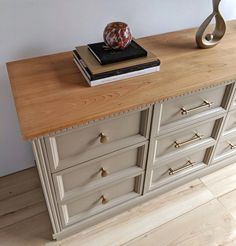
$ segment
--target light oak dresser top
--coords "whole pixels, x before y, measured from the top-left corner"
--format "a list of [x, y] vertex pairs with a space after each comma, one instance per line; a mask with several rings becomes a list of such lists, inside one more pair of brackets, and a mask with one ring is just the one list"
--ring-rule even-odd
[[196, 29], [186, 30], [143, 38], [138, 41], [149, 49], [159, 57], [162, 63], [160, 72], [141, 76], [95, 87], [89, 87], [78, 69], [74, 64], [72, 58], [72, 52], [67, 52], [13, 62], [7, 64], [11, 84], [21, 128], [22, 135], [26, 139], [31, 139], [59, 130], [117, 113], [132, 109], [197, 90], [220, 84], [226, 81], [236, 79], [236, 21], [227, 22], [227, 32], [221, 43], [213, 49], [201, 50], [196, 48], [195, 37]]

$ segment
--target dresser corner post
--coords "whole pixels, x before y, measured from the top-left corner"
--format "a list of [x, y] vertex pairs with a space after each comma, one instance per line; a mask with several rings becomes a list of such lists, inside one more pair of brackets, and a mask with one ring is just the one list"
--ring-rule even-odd
[[52, 184], [50, 180], [50, 175], [46, 166], [46, 162], [44, 153], [42, 145], [43, 138], [36, 138], [31, 141], [35, 159], [35, 161], [37, 168], [42, 187], [46, 203], [48, 210], [51, 223], [53, 231], [53, 235], [52, 234], [53, 239], [57, 239], [54, 235], [57, 235], [61, 230], [60, 222], [58, 218], [57, 208], [55, 206], [55, 199], [53, 193], [53, 189]]

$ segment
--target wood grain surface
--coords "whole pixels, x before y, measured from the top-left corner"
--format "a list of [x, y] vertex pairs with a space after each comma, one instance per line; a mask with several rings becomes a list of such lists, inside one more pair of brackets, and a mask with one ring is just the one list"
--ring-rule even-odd
[[[9, 196], [4, 196], [0, 203], [0, 208], [3, 208], [0, 218], [0, 230], [1, 246], [75, 246], [81, 245], [84, 246], [114, 246], [119, 245], [170, 246], [217, 246], [236, 246], [236, 225], [235, 221], [236, 211], [235, 201], [236, 197], [236, 182], [232, 191], [228, 193], [224, 193], [219, 197], [212, 194], [208, 187], [198, 179], [159, 196], [111, 218], [82, 231], [61, 241], [52, 241], [51, 237], [52, 231], [49, 217], [42, 199], [42, 195], [39, 189], [35, 188], [37, 183], [39, 182], [36, 169], [32, 168], [31, 170], [27, 170], [1, 178], [0, 183], [5, 190], [5, 194], [9, 193]], [[226, 183], [230, 183], [232, 170], [226, 167], [221, 170], [214, 173], [214, 180], [222, 176], [227, 180]], [[12, 184], [14, 179], [18, 185], [17, 193]], [[34, 199], [30, 198], [33, 191], [35, 190]]]
[[7, 64], [17, 111], [23, 136], [26, 139], [31, 139], [42, 135], [106, 116], [131, 109], [196, 90], [219, 84], [225, 81], [236, 79], [236, 21], [227, 22], [228, 29], [225, 37], [219, 45], [212, 49], [202, 50], [196, 48], [195, 37], [195, 29], [187, 30], [143, 38], [138, 41], [149, 49], [161, 59], [161, 72], [153, 74], [149, 74], [91, 88], [87, 84], [78, 69], [74, 64], [72, 58], [72, 52], [68, 52], [12, 62]]
[[142, 245], [151, 246], [159, 246], [157, 245], [166, 246], [208, 246], [219, 245], [223, 246], [235, 245], [236, 242], [235, 237], [235, 230], [236, 222], [231, 216], [217, 200], [213, 200], [209, 202], [161, 226], [150, 232], [143, 235], [128, 243], [122, 246], [144, 246]]

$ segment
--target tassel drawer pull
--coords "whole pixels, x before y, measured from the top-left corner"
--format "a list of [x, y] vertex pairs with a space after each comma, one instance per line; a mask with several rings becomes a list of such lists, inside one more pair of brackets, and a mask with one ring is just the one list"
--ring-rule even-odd
[[102, 204], [104, 205], [108, 203], [109, 201], [107, 198], [106, 199], [104, 195], [102, 195], [101, 198]]
[[100, 133], [99, 138], [100, 136], [100, 143], [104, 144], [108, 142], [108, 138], [104, 133]]
[[109, 172], [108, 174], [108, 170], [107, 172], [103, 167], [100, 169], [101, 176], [104, 177], [108, 176]]

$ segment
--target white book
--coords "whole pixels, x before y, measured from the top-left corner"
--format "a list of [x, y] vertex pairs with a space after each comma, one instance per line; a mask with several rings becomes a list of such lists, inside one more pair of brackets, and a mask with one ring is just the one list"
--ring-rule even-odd
[[156, 72], [160, 71], [160, 66], [158, 66], [142, 69], [143, 70], [134, 71], [122, 74], [109, 77], [90, 81], [90, 77], [89, 75], [85, 69], [82, 63], [74, 58], [73, 60], [85, 78], [87, 82], [91, 87], [94, 86], [103, 84], [120, 80], [138, 76]]

